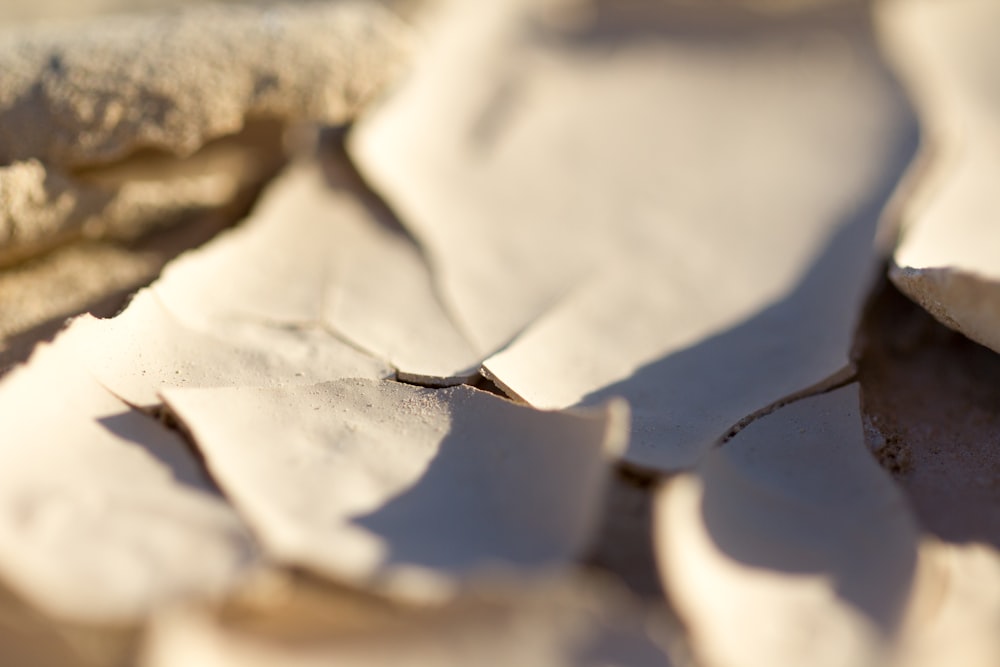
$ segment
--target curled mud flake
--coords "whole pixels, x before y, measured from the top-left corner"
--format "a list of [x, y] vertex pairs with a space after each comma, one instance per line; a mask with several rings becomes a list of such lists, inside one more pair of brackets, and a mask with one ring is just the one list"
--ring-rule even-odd
[[238, 228], [172, 264], [152, 289], [171, 313], [187, 325], [207, 331], [250, 329], [250, 325], [277, 330], [321, 331], [396, 369], [401, 379], [428, 385], [458, 385], [474, 375], [482, 356], [467, 340], [438, 300], [432, 274], [420, 250], [400, 228], [391, 211], [363, 186], [351, 186], [352, 175], [341, 172], [350, 167], [326, 155], [321, 163], [314, 161], [294, 164], [268, 188], [252, 215]]
[[878, 4], [878, 26], [883, 39], [913, 95], [925, 128], [921, 173], [918, 181], [901, 185], [901, 236], [889, 275], [895, 285], [945, 325], [994, 350], [1000, 351], [1000, 210], [995, 193], [995, 184], [1000, 176], [1000, 123], [997, 119], [1000, 112], [1000, 82], [992, 65], [1000, 55], [994, 27], [1000, 19], [1000, 6], [989, 0], [938, 3], [926, 0], [895, 0]]
[[122, 313], [111, 319], [101, 320], [86, 315], [73, 321], [61, 337], [62, 345], [68, 347], [105, 387], [132, 406], [147, 410], [154, 409], [161, 404], [160, 392], [171, 387], [269, 386], [275, 384], [310, 384], [338, 377], [382, 378], [391, 375], [391, 369], [385, 364], [342, 343], [322, 330], [277, 328], [245, 322], [242, 326], [214, 332], [187, 325], [168, 311], [151, 290], [142, 290], [134, 296]]
[[129, 408], [94, 380], [59, 338], [53, 344], [40, 346], [28, 363], [6, 376], [0, 386], [0, 417], [4, 430], [0, 445], [0, 469], [0, 578], [18, 594], [54, 618], [83, 625], [127, 627], [141, 622], [157, 608], [183, 600], [216, 598], [228, 592], [258, 561], [252, 538], [181, 439], [154, 420]]
[[889, 639], [907, 614], [917, 557], [919, 530], [900, 491], [872, 459], [865, 445], [856, 384], [790, 404], [750, 424], [723, 447], [712, 450], [693, 471], [669, 479], [656, 494], [654, 531], [664, 588], [689, 632], [695, 656], [704, 663], [729, 667], [816, 664], [838, 666], [883, 664], [891, 649]]
[[895, 667], [929, 667], [947, 662], [975, 667], [989, 667], [1000, 662], [1000, 637], [996, 631], [1000, 621], [1000, 552], [986, 545], [974, 543], [944, 543], [932, 538], [922, 542], [910, 613], [899, 635], [894, 659], [889, 663]]
[[596, 532], [610, 463], [625, 444], [627, 418], [620, 403], [580, 413], [543, 413], [465, 386], [434, 390], [394, 382], [350, 379], [316, 385], [273, 388], [174, 389], [163, 392], [168, 406], [193, 437], [217, 480], [252, 524], [273, 558], [352, 585], [362, 585], [402, 599], [432, 601], [452, 596], [464, 580], [487, 569], [533, 572], [563, 566], [584, 554]]
[[[856, 319], [878, 265], [873, 243], [880, 211], [915, 148], [916, 128], [909, 107], [873, 44], [867, 8], [842, 5], [821, 16], [806, 11], [789, 22], [756, 17], [734, 22], [731, 14], [644, 0], [602, 4], [591, 22], [554, 24], [534, 2], [493, 3], [488, 10], [465, 2], [430, 25], [427, 46], [396, 93], [360, 121], [349, 145], [365, 176], [396, 210], [426, 251], [444, 302], [474, 346], [487, 354], [483, 373], [506, 392], [542, 409], [594, 404], [621, 395], [633, 406], [632, 438], [625, 459], [631, 464], [662, 471], [692, 466], [729, 425], [821, 380], [846, 364]], [[704, 112], [739, 107], [738, 115]]]

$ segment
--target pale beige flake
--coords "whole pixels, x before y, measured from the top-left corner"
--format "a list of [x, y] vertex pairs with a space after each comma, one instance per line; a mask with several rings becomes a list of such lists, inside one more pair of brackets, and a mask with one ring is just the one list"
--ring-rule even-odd
[[392, 375], [392, 369], [385, 364], [356, 350], [322, 330], [295, 330], [234, 324], [217, 333], [186, 326], [169, 312], [151, 290], [143, 290], [135, 296], [124, 311], [115, 318], [104, 320], [85, 315], [72, 322], [61, 338], [62, 345], [69, 347], [103, 385], [132, 406], [151, 409], [161, 403], [159, 392], [169, 387], [265, 386], [287, 384], [308, 384], [345, 377], [383, 378]]
[[1000, 79], [995, 64], [1000, 56], [997, 26], [1000, 21], [1000, 5], [990, 0], [960, 0], [944, 3], [921, 0], [893, 0], [880, 5], [880, 25], [884, 38], [913, 92], [928, 130], [925, 151], [926, 174], [907, 195], [903, 216], [902, 239], [896, 251], [890, 277], [899, 288], [946, 325], [995, 350], [1000, 352], [1000, 207], [996, 187], [1000, 175]]
[[222, 331], [250, 323], [279, 328], [309, 328], [325, 330], [395, 367], [403, 378], [430, 384], [457, 384], [476, 374], [481, 357], [453, 322], [438, 299], [432, 275], [417, 246], [408, 237], [379, 217], [389, 214], [376, 202], [328, 180], [318, 163], [308, 162], [292, 166], [266, 193], [252, 216], [238, 229], [173, 262], [151, 289], [185, 325]]
[[705, 663], [718, 667], [758, 666], [777, 667], [806, 665], [855, 667], [884, 664], [888, 642], [904, 615], [916, 566], [918, 533], [903, 496], [869, 454], [864, 443], [856, 385], [798, 402], [756, 421], [702, 461], [695, 471], [670, 479], [659, 492], [656, 502], [655, 539], [664, 587], [690, 633], [694, 653]]
[[919, 575], [915, 583], [911, 615], [900, 636], [898, 653], [894, 665], [901, 667], [930, 667], [934, 665], [953, 664], [965, 667], [991, 667], [1000, 663], [1000, 571], [1000, 553], [994, 548], [980, 544], [951, 544], [927, 539], [920, 547]]
[[212, 597], [225, 593], [256, 563], [256, 545], [238, 518], [205, 475], [184, 442], [161, 424], [129, 408], [95, 381], [59, 341], [39, 347], [28, 364], [12, 372], [0, 386], [0, 421], [4, 428], [0, 444], [0, 575], [8, 585], [38, 607], [64, 620], [96, 624], [125, 624], [140, 621], [159, 606], [184, 599]]
[[360, 629], [354, 621], [329, 624], [324, 628], [289, 633], [290, 637], [268, 636], [268, 631], [260, 632], [261, 618], [250, 624], [224, 613], [216, 614], [202, 610], [184, 610], [160, 618], [154, 626], [146, 646], [144, 667], [172, 667], [176, 665], [197, 665], [201, 667], [259, 667], [274, 665], [309, 667], [332, 664], [355, 667], [462, 667], [473, 665], [488, 667], [668, 667], [671, 663], [662, 647], [666, 618], [605, 583], [580, 577], [479, 582], [475, 590], [436, 610], [402, 610], [370, 620]]
[[342, 580], [408, 598], [435, 599], [452, 594], [458, 580], [492, 567], [533, 569], [558, 567], [581, 555], [594, 533], [602, 504], [603, 488], [610, 461], [625, 444], [623, 404], [578, 414], [539, 412], [467, 386], [432, 389], [392, 382], [349, 379], [316, 385], [277, 388], [173, 389], [163, 392], [168, 407], [192, 435], [215, 478], [242, 511], [273, 558]]
[[350, 120], [399, 73], [406, 61], [407, 31], [399, 20], [375, 3], [331, 2], [252, 7], [206, 5], [146, 16], [117, 16], [48, 26], [7, 28], [0, 39], [0, 164], [34, 158], [55, 166], [78, 167], [117, 160], [140, 148], [157, 148], [180, 155], [191, 154], [210, 139], [238, 132], [250, 117], [271, 117], [341, 123]]
[[433, 27], [414, 74], [393, 97], [362, 120], [351, 147], [362, 168], [426, 247], [445, 300], [478, 349], [500, 352], [484, 361], [485, 373], [501, 387], [537, 407], [560, 408], [622, 395], [632, 404], [635, 421], [627, 461], [661, 471], [691, 466], [711, 443], [742, 417], [821, 380], [846, 365], [856, 319], [877, 263], [873, 242], [878, 213], [909, 157], [915, 132], [908, 107], [878, 57], [864, 8], [845, 7], [814, 15], [806, 11], [778, 19], [666, 3], [641, 1], [622, 4], [600, 3], [592, 20], [566, 27], [529, 3], [455, 3]]

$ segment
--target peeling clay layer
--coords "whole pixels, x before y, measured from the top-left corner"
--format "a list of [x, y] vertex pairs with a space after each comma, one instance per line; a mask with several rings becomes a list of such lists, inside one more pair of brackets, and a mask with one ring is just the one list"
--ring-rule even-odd
[[239, 227], [174, 262], [151, 288], [185, 326], [234, 334], [254, 322], [263, 330], [320, 329], [393, 366], [404, 379], [430, 384], [460, 384], [476, 373], [482, 354], [468, 343], [441, 305], [429, 267], [411, 240], [391, 227], [384, 211], [333, 172], [333, 166], [323, 169], [314, 160], [294, 164], [268, 188], [251, 217]]
[[0, 569], [4, 582], [38, 608], [59, 619], [113, 626], [139, 622], [161, 606], [183, 599], [220, 596], [257, 564], [257, 548], [241, 520], [207, 477], [183, 440], [156, 421], [129, 408], [100, 385], [57, 338], [55, 344], [39, 346], [29, 363], [10, 374], [0, 386], [0, 422], [5, 426], [0, 445]]
[[159, 392], [172, 387], [271, 386], [278, 384], [311, 384], [336, 377], [385, 378], [392, 374], [386, 365], [343, 344], [323, 331], [294, 330], [250, 326], [232, 327], [223, 335], [185, 325], [162, 304], [151, 289], [139, 291], [124, 311], [112, 319], [103, 320], [84, 315], [74, 320], [60, 338], [62, 346], [72, 350], [102, 384], [129, 405], [146, 410], [160, 406]]
[[[914, 118], [873, 40], [870, 8], [860, 0], [635, 0], [511, 0], [507, 3], [438, 2], [456, 21], [444, 21], [399, 96], [364, 117], [351, 141], [364, 176], [345, 154], [343, 127], [319, 133], [341, 143], [295, 159], [240, 224], [178, 259], [112, 319], [80, 316], [0, 383], [0, 658], [6, 665], [4, 585], [53, 622], [129, 628], [143, 634], [143, 654], [114, 662], [145, 667], [395, 666], [642, 667], [915, 667], [1000, 664], [1000, 357], [933, 319], [1000, 350], [1000, 265], [989, 215], [997, 209], [982, 186], [1000, 171], [990, 151], [1000, 140], [976, 86], [944, 88], [972, 7], [1000, 19], [983, 0], [880, 0], [922, 69], [911, 83], [943, 157], [913, 191], [897, 183], [915, 144]], [[0, 366], [8, 327], [63, 319], [66, 294], [147, 283], [168, 259], [163, 239], [128, 243], [167, 215], [197, 209], [233, 221], [286, 157], [277, 144], [288, 120], [352, 120], [406, 60], [407, 30], [375, 4], [330, 2], [270, 8], [215, 7], [0, 34], [0, 258], [19, 263], [0, 272]], [[893, 187], [906, 227], [887, 278], [873, 238]], [[86, 281], [63, 272], [41, 286], [16, 272], [59, 258], [90, 270]], [[591, 578], [596, 565], [655, 599], [649, 608]], [[271, 142], [260, 157], [244, 135], [267, 115]], [[522, 404], [471, 387], [482, 374]], [[954, 24], [914, 26], [934, 13], [966, 17]], [[684, 624], [685, 652], [669, 642]], [[963, 116], [972, 135], [949, 133]]]
[[362, 120], [348, 145], [361, 171], [399, 213], [427, 253], [441, 298], [475, 347], [487, 354], [483, 373], [498, 386], [538, 408], [557, 409], [624, 396], [634, 410], [628, 464], [664, 472], [689, 467], [733, 424], [822, 380], [846, 365], [856, 319], [879, 263], [873, 244], [880, 210], [914, 149], [915, 119], [871, 41], [869, 15], [857, 7], [778, 20], [746, 17], [736, 40], [727, 12], [644, 0], [627, 3], [562, 3], [583, 13], [592, 4], [597, 18], [567, 27], [530, 1], [493, 3], [487, 10], [466, 2], [428, 29], [431, 38], [399, 92]]
[[924, 308], [941, 323], [996, 351], [1000, 351], [1000, 281], [950, 267], [916, 269], [911, 267], [893, 266], [889, 274], [896, 286]]
[[922, 0], [895, 0], [878, 5], [878, 24], [889, 55], [893, 58], [918, 104], [926, 135], [924, 151], [929, 173], [908, 196], [902, 212], [902, 237], [894, 255], [889, 277], [903, 291], [945, 325], [996, 351], [1000, 351], [1000, 214], [995, 188], [1000, 175], [1000, 121], [1000, 80], [994, 67], [1000, 54], [996, 26], [1000, 20], [1000, 5], [990, 0], [961, 0], [945, 3]]
[[352, 2], [269, 7], [207, 6], [140, 17], [109, 17], [87, 24], [64, 24], [31, 29], [9, 28], [0, 37], [0, 165], [31, 159], [70, 168], [110, 162], [146, 146], [181, 155], [191, 154], [210, 139], [240, 131], [248, 117], [260, 116], [342, 123], [352, 118], [399, 72], [406, 56], [406, 30], [394, 16], [375, 4]]
[[906, 608], [918, 543], [918, 528], [900, 491], [870, 457], [864, 442], [856, 384], [784, 407], [748, 426], [723, 447], [710, 452], [693, 471], [671, 478], [656, 494], [654, 535], [664, 588], [690, 632], [693, 649], [701, 664], [740, 667], [810, 664], [837, 667], [885, 664], [889, 639]]
[[540, 412], [466, 386], [432, 389], [392, 382], [352, 378], [314, 385], [262, 388], [168, 389], [162, 392], [166, 405], [191, 434], [216, 479], [261, 539], [266, 553], [280, 563], [300, 566], [327, 577], [410, 601], [437, 602], [452, 597], [462, 582], [494, 569], [525, 574], [564, 567], [586, 550], [597, 528], [610, 461], [621, 453], [627, 438], [627, 409], [621, 402], [582, 412]]

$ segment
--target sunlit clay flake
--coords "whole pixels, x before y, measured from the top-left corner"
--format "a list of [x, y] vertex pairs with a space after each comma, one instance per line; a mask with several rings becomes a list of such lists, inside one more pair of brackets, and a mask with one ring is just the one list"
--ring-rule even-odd
[[329, 183], [317, 162], [294, 165], [267, 190], [261, 203], [244, 225], [171, 264], [152, 289], [182, 322], [221, 333], [253, 321], [278, 329], [290, 327], [322, 328], [395, 367], [403, 378], [434, 384], [458, 384], [475, 374], [482, 356], [469, 344], [451, 320], [437, 298], [430, 271], [414, 242], [400, 232], [387, 226], [383, 217], [389, 213], [366, 197]]
[[471, 664], [486, 667], [602, 667], [619, 664], [634, 667], [668, 667], [671, 663], [657, 641], [665, 618], [649, 611], [621, 592], [583, 579], [480, 580], [474, 590], [437, 609], [401, 612], [369, 622], [368, 626], [359, 628], [329, 622], [325, 628], [288, 639], [260, 637], [259, 629], [266, 621], [257, 617], [249, 628], [203, 611], [186, 610], [159, 618], [150, 635], [143, 667], [173, 667], [177, 665], [211, 665], [215, 667], [262, 667], [280, 664], [294, 667], [333, 664], [354, 667], [395, 667], [403, 664], [424, 667], [464, 667]]
[[182, 600], [215, 597], [227, 592], [256, 562], [256, 549], [246, 529], [203, 472], [183, 441], [157, 422], [133, 410], [109, 393], [79, 364], [61, 338], [38, 348], [29, 363], [12, 372], [0, 385], [0, 422], [4, 426], [0, 446], [0, 576], [8, 586], [38, 607], [61, 619], [86, 624], [124, 624], [138, 621], [162, 606]]
[[592, 22], [560, 24], [528, 2], [495, 3], [488, 9], [461, 2], [434, 22], [414, 74], [388, 102], [361, 121], [350, 146], [362, 169], [427, 249], [446, 303], [479, 349], [500, 352], [484, 361], [485, 373], [503, 389], [537, 407], [560, 408], [623, 396], [631, 403], [634, 418], [627, 462], [664, 471], [691, 466], [726, 429], [748, 414], [826, 377], [846, 365], [854, 327], [876, 263], [873, 242], [878, 215], [913, 151], [915, 125], [907, 105], [878, 57], [866, 9], [856, 6], [781, 19], [747, 15], [737, 26], [729, 13], [643, 0], [622, 6], [601, 2]]
[[995, 350], [1000, 351], [1000, 203], [996, 196], [996, 184], [1000, 176], [1000, 80], [994, 65], [1000, 55], [1000, 45], [995, 27], [1000, 21], [1000, 5], [990, 0], [962, 0], [946, 3], [917, 0], [895, 0], [879, 5], [880, 29], [915, 97], [927, 129], [925, 175], [905, 193], [902, 236], [890, 275], [894, 283], [944, 324]]
[[309, 386], [164, 391], [165, 402], [191, 434], [216, 479], [241, 510], [274, 558], [336, 578], [404, 597], [427, 599], [450, 594], [460, 578], [493, 567], [537, 569], [564, 565], [587, 547], [598, 519], [609, 462], [624, 446], [626, 419], [621, 402], [581, 413], [543, 413], [465, 386], [435, 390], [392, 382], [351, 379]]
[[929, 667], [946, 663], [966, 665], [970, 667], [989, 667], [1000, 663], [1000, 599], [1000, 554], [996, 549], [978, 544], [946, 544], [931, 539], [921, 543], [918, 576], [915, 582], [910, 614], [897, 642], [897, 655], [891, 664], [900, 667]]
[[721, 448], [710, 452], [694, 471], [671, 479], [657, 494], [654, 533], [664, 587], [690, 633], [693, 649], [704, 663], [724, 667], [792, 667], [799, 665], [844, 666], [881, 664], [887, 649], [882, 638], [892, 634], [904, 613], [915, 570], [918, 534], [903, 497], [866, 450], [859, 413], [856, 385], [801, 401], [754, 422]]
[[103, 385], [130, 404], [139, 407], [150, 407], [160, 404], [159, 392], [166, 387], [263, 386], [286, 384], [308, 384], [340, 377], [383, 378], [392, 375], [392, 370], [385, 364], [352, 348], [323, 331], [298, 331], [267, 327], [231, 326], [214, 333], [187, 327], [167, 311], [152, 291], [144, 290], [137, 294], [122, 313], [113, 319], [101, 320], [86, 315], [74, 321], [63, 336], [63, 345], [72, 346], [77, 356]]
[[114, 161], [139, 148], [156, 148], [179, 154], [190, 154], [211, 138], [239, 132], [248, 117], [257, 116], [339, 123], [349, 120], [401, 71], [407, 49], [407, 32], [398, 20], [376, 4], [355, 2], [280, 5], [266, 8], [228, 5], [194, 6], [157, 15], [103, 17], [89, 23], [9, 28], [0, 35], [0, 164], [34, 157], [54, 165], [74, 167]]

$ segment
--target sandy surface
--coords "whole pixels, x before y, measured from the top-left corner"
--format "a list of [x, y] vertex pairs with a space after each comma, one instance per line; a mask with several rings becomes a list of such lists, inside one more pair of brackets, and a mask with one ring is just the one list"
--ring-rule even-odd
[[[84, 666], [482, 664], [749, 667], [959, 664], [992, 667], [1000, 654], [1000, 357], [988, 347], [995, 338], [997, 248], [976, 239], [994, 207], [981, 186], [994, 168], [991, 71], [979, 0], [852, 2], [521, 1], [478, 11], [470, 2], [388, 2], [341, 14], [341, 6], [301, 1], [268, 13], [265, 3], [41, 1], [0, 8], [0, 181], [0, 663]], [[933, 282], [939, 268], [976, 267], [974, 281]], [[178, 11], [157, 22], [111, 16], [145, 8]], [[941, 31], [924, 24], [941, 11]]]

